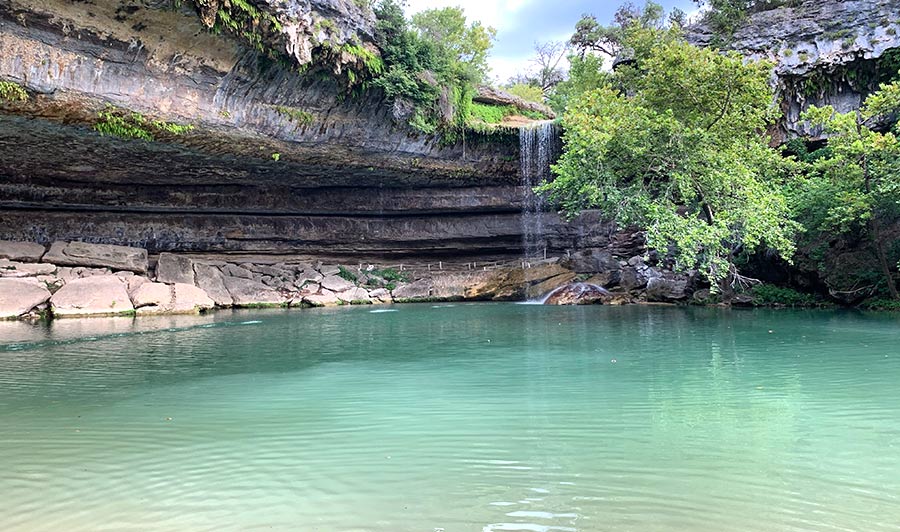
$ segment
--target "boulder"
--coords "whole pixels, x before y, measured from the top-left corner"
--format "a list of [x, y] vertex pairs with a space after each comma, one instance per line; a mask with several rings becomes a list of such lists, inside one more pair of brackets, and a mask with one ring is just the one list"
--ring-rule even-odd
[[377, 301], [381, 303], [391, 303], [393, 300], [391, 296], [389, 291], [383, 288], [372, 290], [369, 294], [370, 298]]
[[0, 259], [0, 277], [11, 278], [32, 277], [42, 275], [49, 275], [54, 273], [57, 269], [55, 265], [51, 264], [26, 263], [22, 262], [12, 261], [5, 259]]
[[354, 284], [336, 275], [328, 275], [322, 279], [321, 283], [320, 283], [323, 288], [336, 292], [342, 292], [355, 287]]
[[235, 277], [224, 277], [224, 284], [232, 298], [234, 306], [273, 306], [285, 304], [290, 300], [280, 293], [272, 289], [261, 283], [252, 280]]
[[323, 275], [314, 270], [310, 269], [308, 270], [302, 270], [296, 274], [295, 286], [302, 288], [304, 284], [309, 283], [320, 283], [324, 279]]
[[432, 278], [431, 297], [437, 300], [441, 300], [448, 301], [465, 299], [468, 288], [478, 283], [483, 282], [491, 277], [491, 272], [475, 270], [461, 272], [434, 272]]
[[174, 293], [171, 286], [162, 283], [154, 282], [148, 282], [140, 285], [131, 295], [132, 304], [139, 312], [147, 307], [156, 307], [151, 310], [157, 312], [163, 312], [172, 307]]
[[682, 278], [678, 279], [671, 279], [659, 277], [649, 279], [647, 285], [645, 293], [648, 301], [659, 302], [681, 301], [686, 299], [690, 296], [688, 288], [689, 283], [687, 279]]
[[42, 261], [59, 265], [97, 267], [131, 271], [138, 273], [146, 273], [149, 268], [149, 263], [147, 251], [141, 248], [79, 242], [65, 242], [57, 241], [52, 244], [50, 249], [43, 257]]
[[56, 271], [55, 275], [65, 282], [75, 279], [100, 275], [111, 275], [111, 270], [104, 268], [66, 267], [59, 267]]
[[44, 246], [39, 244], [27, 242], [4, 241], [0, 239], [0, 259], [6, 259], [14, 261], [31, 262], [39, 262], [46, 250]]
[[121, 278], [111, 275], [105, 275], [70, 280], [50, 298], [52, 312], [55, 317], [89, 316], [131, 314], [134, 308], [126, 290], [126, 284]]
[[169, 253], [161, 253], [158, 260], [156, 268], [156, 281], [169, 284], [181, 283], [195, 285], [194, 263], [190, 258], [180, 255]]
[[211, 297], [202, 289], [191, 284], [177, 283], [173, 287], [173, 304], [171, 312], [178, 313], [194, 313], [207, 310], [214, 308], [215, 303]]
[[466, 299], [508, 301], [526, 299], [529, 288], [534, 285], [538, 285], [552, 278], [571, 273], [571, 271], [558, 264], [543, 264], [530, 268], [510, 268], [491, 272], [490, 276], [475, 283], [466, 290]]
[[319, 293], [321, 286], [317, 283], [307, 282], [299, 289], [299, 293], [303, 295], [310, 295]]
[[125, 279], [126, 287], [128, 292], [130, 296], [133, 296], [134, 292], [141, 286], [146, 283], [149, 283], [150, 281], [147, 277], [139, 276], [132, 276]]
[[612, 294], [601, 287], [586, 283], [573, 283], [564, 286], [551, 293], [545, 302], [548, 305], [584, 305], [600, 303], [611, 298]]
[[370, 295], [365, 289], [355, 287], [343, 292], [336, 293], [337, 298], [343, 302], [348, 303], [367, 304], [371, 304], [372, 302]]
[[326, 290], [322, 290], [320, 294], [305, 295], [302, 299], [302, 303], [315, 307], [336, 306], [341, 302], [333, 292]]
[[623, 289], [627, 291], [638, 290], [643, 290], [651, 279], [660, 277], [663, 275], [645, 263], [641, 256], [635, 256], [628, 260], [627, 264], [623, 267], [618, 284]]
[[341, 272], [340, 267], [335, 265], [326, 265], [319, 263], [315, 269], [324, 276], [335, 276]]
[[222, 273], [216, 266], [207, 264], [196, 263], [194, 266], [195, 278], [195, 284], [211, 297], [217, 306], [224, 307], [232, 306], [234, 302], [232, 297], [224, 282], [225, 277]]
[[396, 300], [424, 300], [433, 297], [433, 281], [430, 279], [420, 279], [420, 280], [400, 286], [391, 292], [392, 297]]
[[51, 295], [48, 290], [37, 283], [17, 279], [3, 278], [0, 282], [0, 319], [12, 319], [27, 313], [50, 299]]
[[222, 272], [225, 276], [236, 277], [246, 279], [254, 279], [254, 274], [250, 269], [232, 264], [226, 264], [220, 268]]
[[589, 249], [576, 252], [561, 262], [563, 266], [579, 274], [595, 274], [609, 272], [617, 272], [622, 269], [619, 263], [610, 252], [598, 249]]
[[544, 104], [528, 101], [499, 89], [484, 85], [482, 85], [477, 88], [473, 101], [490, 105], [499, 106], [512, 106], [522, 111], [534, 112], [542, 114], [548, 119], [552, 119], [556, 118], [555, 112], [550, 108]]
[[568, 272], [556, 276], [534, 285], [530, 286], [526, 289], [526, 298], [530, 300], [536, 298], [540, 298], [564, 285], [573, 281], [576, 277], [576, 273], [572, 272]]
[[195, 286], [182, 283], [171, 285], [148, 282], [140, 286], [132, 295], [132, 301], [138, 314], [178, 314], [193, 313], [213, 308], [216, 304], [203, 290]]

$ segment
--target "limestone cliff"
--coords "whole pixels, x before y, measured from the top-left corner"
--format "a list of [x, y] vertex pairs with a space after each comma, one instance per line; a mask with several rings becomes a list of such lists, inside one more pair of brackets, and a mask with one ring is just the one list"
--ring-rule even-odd
[[[782, 137], [803, 136], [816, 137], [819, 132], [810, 130], [800, 119], [800, 114], [811, 105], [831, 105], [843, 112], [859, 108], [862, 100], [882, 82], [896, 74], [900, 66], [900, 3], [895, 0], [806, 0], [796, 7], [768, 10], [754, 14], [735, 34], [726, 47], [737, 51], [749, 58], [770, 60], [775, 64], [774, 72], [785, 116], [780, 133]], [[689, 28], [688, 39], [697, 45], [709, 45], [715, 41], [714, 31], [702, 24]]]
[[[379, 92], [350, 92], [341, 74], [372, 41], [372, 12], [351, 0], [264, 0], [247, 4], [266, 11], [257, 33], [242, 37], [243, 25], [232, 31], [216, 25], [218, 9], [233, 3], [205, 0], [185, 3], [151, 0], [95, 0], [84, 4], [60, 0], [1, 0], [0, 11], [0, 81], [17, 83], [27, 91], [28, 100], [0, 100], [0, 238], [48, 243], [54, 240], [79, 240], [141, 246], [154, 251], [171, 250], [212, 251], [496, 254], [517, 251], [521, 242], [518, 133], [501, 131], [470, 136], [449, 145], [439, 137], [422, 135], [397, 122]], [[97, 126], [121, 127], [116, 121], [141, 121], [154, 141], [102, 135]]]

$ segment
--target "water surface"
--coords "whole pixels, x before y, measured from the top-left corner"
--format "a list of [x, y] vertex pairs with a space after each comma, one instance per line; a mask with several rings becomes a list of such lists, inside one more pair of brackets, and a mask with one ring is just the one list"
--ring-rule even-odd
[[41, 325], [0, 322], [0, 528], [5, 531], [150, 530], [155, 531], [258, 530], [411, 532], [418, 531], [697, 531], [900, 531], [900, 320], [897, 316], [849, 313], [624, 307], [565, 308], [503, 304], [397, 306], [374, 314], [371, 308], [221, 313], [203, 317], [73, 320]]

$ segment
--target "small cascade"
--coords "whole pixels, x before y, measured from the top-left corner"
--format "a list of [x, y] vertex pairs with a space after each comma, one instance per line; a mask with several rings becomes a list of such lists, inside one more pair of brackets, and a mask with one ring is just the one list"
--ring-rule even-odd
[[547, 252], [547, 244], [544, 231], [544, 211], [546, 206], [543, 196], [534, 193], [533, 188], [551, 179], [551, 166], [559, 156], [562, 146], [559, 126], [553, 121], [544, 121], [520, 128], [520, 175], [523, 192], [523, 212], [522, 216], [523, 242], [523, 255], [525, 259], [545, 259]]

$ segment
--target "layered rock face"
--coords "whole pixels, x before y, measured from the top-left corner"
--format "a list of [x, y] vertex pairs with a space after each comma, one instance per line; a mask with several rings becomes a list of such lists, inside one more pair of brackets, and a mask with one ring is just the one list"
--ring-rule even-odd
[[[888, 57], [900, 49], [900, 2], [893, 0], [806, 0], [796, 7], [775, 9], [756, 13], [735, 34], [726, 46], [749, 58], [770, 60], [775, 64], [774, 74], [781, 98], [784, 115], [779, 140], [797, 136], [816, 137], [821, 133], [811, 129], [800, 120], [800, 114], [811, 105], [833, 105], [840, 113], [858, 109], [866, 96], [877, 88], [879, 81], [896, 74], [900, 63]], [[708, 27], [698, 25], [689, 29], [688, 40], [699, 45], [715, 44], [715, 33]]]
[[[169, 2], [100, 0], [84, 5], [58, 0], [11, 0], [0, 5], [0, 79], [24, 86], [28, 101], [0, 100], [0, 239], [49, 243], [74, 240], [141, 247], [155, 253], [165, 251], [393, 255], [518, 255], [521, 240], [518, 136], [515, 132], [463, 139], [450, 145], [437, 137], [418, 134], [393, 120], [390, 107], [377, 92], [351, 93], [336, 74], [356, 60], [344, 53], [327, 54], [314, 47], [329, 43], [330, 49], [371, 45], [373, 22], [371, 13], [350, 0], [314, 0], [267, 3], [282, 25], [277, 42], [295, 61], [282, 65], [225, 34], [212, 35], [191, 6], [171, 9]], [[154, 141], [104, 136], [93, 129], [111, 109], [125, 117], [133, 112], [152, 120], [193, 127], [183, 132], [148, 126]], [[556, 220], [547, 227], [560, 249], [588, 236], [584, 228], [573, 229]], [[330, 63], [308, 65], [305, 75], [296, 66], [313, 56]]]

